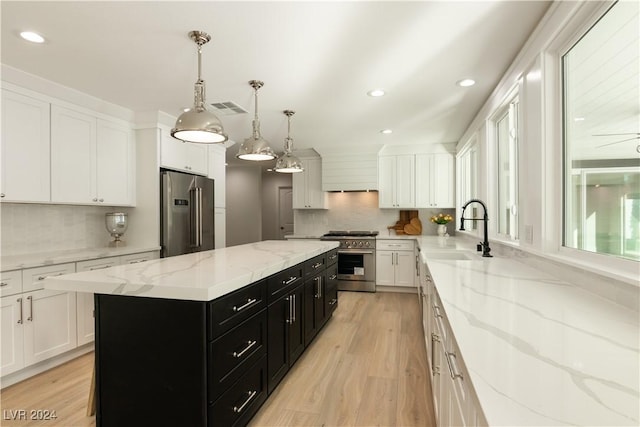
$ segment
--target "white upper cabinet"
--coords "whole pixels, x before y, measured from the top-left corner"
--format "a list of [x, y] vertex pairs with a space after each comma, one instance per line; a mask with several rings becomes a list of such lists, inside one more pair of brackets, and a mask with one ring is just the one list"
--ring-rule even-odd
[[415, 156], [416, 168], [416, 208], [455, 208], [454, 189], [454, 156], [447, 153], [438, 153], [436, 154], [418, 154]]
[[28, 202], [50, 202], [50, 106], [48, 102], [3, 89], [2, 94], [2, 111], [1, 166], [2, 170], [0, 196], [0, 200], [5, 201]]
[[97, 164], [96, 168], [97, 184], [96, 194], [99, 198], [101, 203], [113, 205], [126, 204], [135, 204], [134, 187], [135, 178], [134, 173], [135, 154], [132, 129], [119, 123], [98, 119], [97, 124], [97, 143], [96, 147], [97, 157]]
[[161, 134], [161, 166], [167, 168], [184, 172], [203, 175], [208, 175], [208, 158], [207, 145], [203, 144], [186, 143], [171, 136], [169, 127], [160, 126]]
[[134, 159], [134, 147], [132, 133], [129, 128], [118, 123], [99, 119], [90, 114], [55, 105], [51, 106], [51, 175], [52, 201], [64, 203], [113, 205], [134, 205], [133, 195], [134, 181], [133, 167]]
[[379, 208], [411, 208], [415, 207], [415, 162], [414, 155], [398, 155], [396, 156], [380, 156], [378, 168], [379, 180], [378, 186], [379, 194]]
[[320, 157], [312, 158], [301, 158], [304, 168], [304, 172], [294, 173], [292, 178], [293, 194], [293, 209], [327, 209], [327, 193], [322, 191], [322, 165]]

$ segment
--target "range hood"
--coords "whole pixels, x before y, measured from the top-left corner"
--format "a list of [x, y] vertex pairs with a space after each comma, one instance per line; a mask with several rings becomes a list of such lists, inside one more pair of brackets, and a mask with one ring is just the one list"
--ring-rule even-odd
[[322, 157], [322, 191], [330, 192], [345, 191], [378, 191], [378, 153], [382, 145], [369, 146], [347, 147], [342, 146], [315, 148]]

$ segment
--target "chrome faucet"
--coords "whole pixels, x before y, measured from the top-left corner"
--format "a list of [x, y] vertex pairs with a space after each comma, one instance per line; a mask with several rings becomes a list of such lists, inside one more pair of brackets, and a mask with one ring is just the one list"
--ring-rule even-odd
[[488, 218], [487, 209], [485, 203], [479, 199], [471, 199], [465, 203], [462, 208], [461, 218], [459, 231], [465, 231], [464, 224], [465, 220], [476, 221], [481, 219], [470, 218], [464, 218], [464, 214], [465, 210], [469, 204], [474, 203], [479, 203], [483, 207], [484, 213], [482, 220], [484, 223], [484, 241], [478, 244], [477, 250], [479, 251], [482, 250], [482, 257], [493, 257], [490, 253], [491, 250], [489, 246], [488, 235]]

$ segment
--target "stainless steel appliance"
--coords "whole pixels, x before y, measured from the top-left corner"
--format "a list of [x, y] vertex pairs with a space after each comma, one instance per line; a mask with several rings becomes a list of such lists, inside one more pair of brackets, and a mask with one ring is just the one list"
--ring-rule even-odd
[[205, 177], [162, 169], [160, 174], [161, 182], [161, 257], [166, 257], [214, 249], [214, 180]]
[[339, 241], [340, 245], [338, 249], [338, 290], [376, 292], [375, 277], [375, 248], [377, 231], [331, 231], [322, 236], [322, 240], [335, 240]]

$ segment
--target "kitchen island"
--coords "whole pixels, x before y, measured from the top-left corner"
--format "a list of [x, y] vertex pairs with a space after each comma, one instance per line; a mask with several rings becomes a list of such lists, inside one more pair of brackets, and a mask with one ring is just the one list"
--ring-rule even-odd
[[48, 278], [44, 287], [51, 289], [95, 293], [97, 426], [179, 425], [201, 426], [246, 424], [330, 317], [337, 305], [336, 268], [336, 243], [315, 241], [267, 241], [151, 261], [141, 264]]

